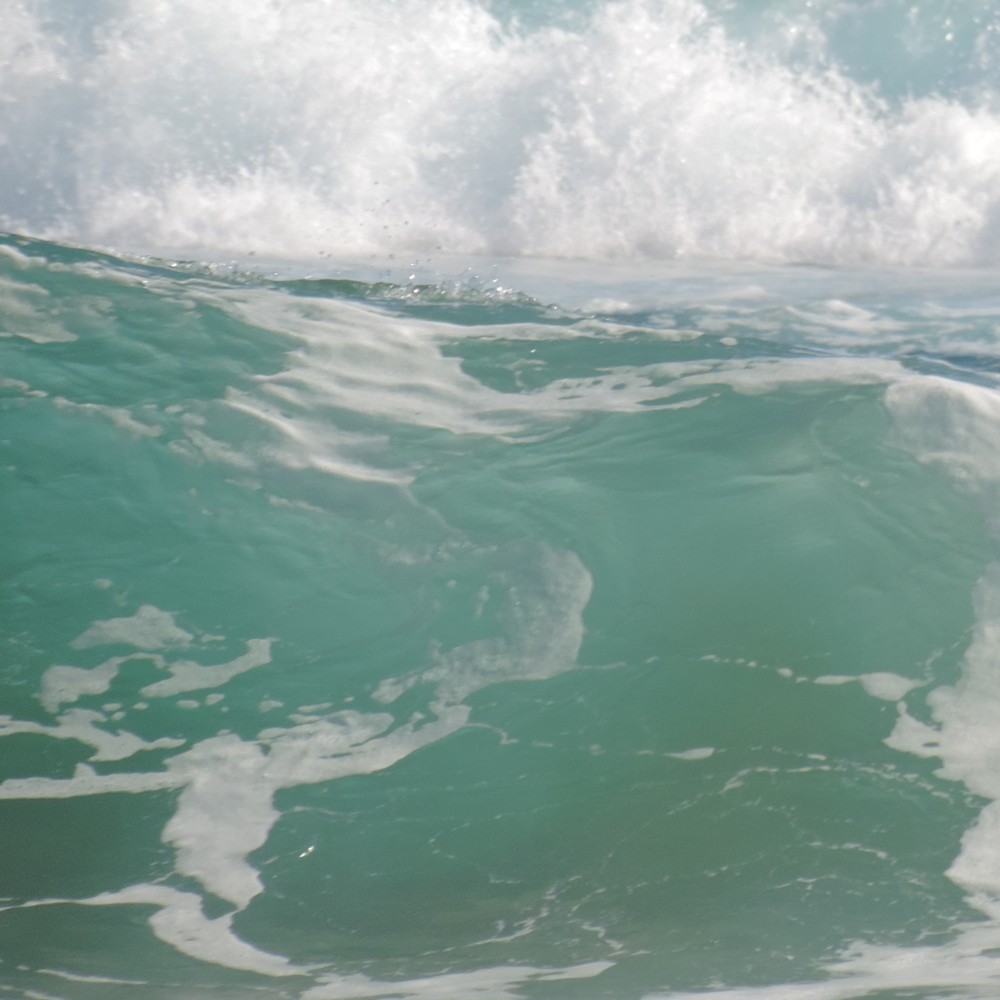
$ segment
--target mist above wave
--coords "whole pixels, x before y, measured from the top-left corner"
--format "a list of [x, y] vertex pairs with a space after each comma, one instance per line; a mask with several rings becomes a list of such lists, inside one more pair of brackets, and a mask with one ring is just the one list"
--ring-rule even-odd
[[123, 249], [183, 248], [277, 255], [429, 253], [542, 255], [598, 259], [704, 257], [891, 264], [991, 265], [1000, 260], [1000, 118], [988, 87], [999, 23], [984, 11], [946, 16], [937, 5], [887, 4], [868, 14], [836, 0], [805, 5], [700, 3], [695, 0], [627, 0], [557, 5], [469, 0], [222, 0], [214, 4], [126, 0], [75, 7], [39, 0], [15, 2], [0, 43], [0, 129], [0, 223], [13, 230]]

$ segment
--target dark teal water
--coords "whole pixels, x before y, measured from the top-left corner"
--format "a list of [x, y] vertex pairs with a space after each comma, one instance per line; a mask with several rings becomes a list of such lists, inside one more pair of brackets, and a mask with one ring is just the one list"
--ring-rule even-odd
[[772, 268], [667, 268], [627, 285], [637, 304], [612, 307], [583, 264], [527, 268], [551, 295], [506, 292], [498, 279], [430, 283], [302, 278], [126, 260], [8, 236], [2, 259], [3, 680], [1, 973], [12, 997], [644, 997], [706, 990], [724, 995], [810, 997], [988, 995], [996, 980], [994, 781], [997, 573], [993, 561], [997, 353], [987, 277], [925, 274], [916, 294], [911, 275]]

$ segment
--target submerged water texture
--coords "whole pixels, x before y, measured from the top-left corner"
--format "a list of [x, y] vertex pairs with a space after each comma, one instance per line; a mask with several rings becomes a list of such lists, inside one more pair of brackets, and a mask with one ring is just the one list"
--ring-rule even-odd
[[345, 1000], [362, 997], [506, 1000], [988, 998], [1000, 991], [1000, 521], [996, 53], [996, 12], [968, 4], [537, 2], [60, 3], [22, 0], [5, 10], [0, 59], [0, 551], [0, 998]]

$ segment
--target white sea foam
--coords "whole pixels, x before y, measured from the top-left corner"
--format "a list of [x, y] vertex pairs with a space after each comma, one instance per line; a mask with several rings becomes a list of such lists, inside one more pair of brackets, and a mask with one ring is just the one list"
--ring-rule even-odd
[[234, 677], [250, 670], [270, 663], [272, 639], [259, 638], [248, 640], [246, 653], [227, 662], [219, 664], [205, 665], [189, 660], [178, 660], [164, 664], [171, 675], [168, 679], [155, 682], [142, 688], [142, 693], [148, 697], [165, 697], [176, 694], [220, 686], [226, 683]]
[[909, 692], [921, 686], [922, 681], [918, 681], [889, 672], [876, 672], [861, 675], [858, 679], [865, 691], [870, 695], [881, 700], [897, 702], [904, 698]]
[[982, 503], [985, 515], [1000, 530], [995, 502], [1000, 486], [1000, 452], [996, 447], [997, 433], [1000, 428], [1000, 395], [991, 389], [959, 381], [940, 378], [925, 378], [905, 381], [891, 387], [886, 394], [886, 404], [894, 420], [894, 441], [924, 463], [942, 469], [965, 491], [973, 495]]
[[[886, 32], [877, 4], [859, 29], [856, 4], [771, 5], [758, 17], [760, 32], [749, 38], [733, 5], [683, 0], [619, 0], [586, 5], [587, 13], [512, 24], [481, 0], [300, 0], [220, 0], [216, 2], [130, 0], [81, 12], [17, 0], [5, 18], [2, 75], [6, 142], [0, 155], [0, 219], [6, 227], [123, 247], [199, 247], [289, 255], [452, 252], [538, 254], [590, 258], [675, 256], [985, 265], [999, 260], [1000, 120], [991, 105], [996, 44], [984, 23], [963, 54], [940, 18], [910, 16]], [[901, 60], [920, 67], [933, 44], [949, 69], [897, 84], [897, 101], [855, 67], [836, 39], [880, 31], [893, 54], [882, 60], [888, 83]], [[968, 92], [940, 93], [945, 77], [964, 77]], [[933, 20], [939, 33], [934, 44], [915, 27]]]
[[[924, 756], [940, 757], [943, 763], [939, 773], [944, 777], [962, 781], [974, 794], [1000, 801], [1000, 677], [997, 673], [996, 665], [1000, 650], [1000, 566], [994, 563], [979, 581], [975, 598], [977, 620], [972, 641], [965, 655], [961, 680], [956, 685], [936, 688], [926, 698], [933, 713], [934, 725], [923, 724], [904, 713], [890, 739], [890, 745]], [[1000, 847], [996, 862], [1000, 868]]]
[[46, 710], [55, 713], [62, 704], [75, 702], [82, 696], [101, 694], [107, 691], [119, 672], [122, 663], [135, 658], [147, 658], [140, 653], [132, 656], [111, 658], [95, 667], [88, 669], [65, 665], [58, 665], [48, 668], [43, 675], [42, 686], [39, 698]]
[[3, 277], [0, 281], [0, 313], [3, 325], [0, 329], [0, 337], [19, 337], [37, 344], [65, 343], [74, 342], [78, 338], [60, 322], [55, 309], [48, 307], [49, 291], [40, 286]]
[[[147, 741], [131, 733], [123, 731], [110, 733], [97, 724], [107, 722], [106, 715], [97, 711], [77, 708], [68, 710], [59, 717], [55, 726], [46, 726], [38, 723], [13, 719], [9, 716], [0, 716], [0, 737], [24, 733], [33, 733], [57, 739], [72, 739], [94, 748], [95, 752], [90, 759], [96, 761], [116, 761], [126, 759], [141, 751], [160, 749], [173, 749], [183, 745], [184, 740], [168, 737]], [[0, 784], [0, 796], [4, 786]]]
[[[90, 669], [66, 665], [59, 665], [48, 668], [43, 675], [39, 698], [47, 711], [56, 712], [62, 704], [75, 702], [83, 696], [106, 693], [124, 665], [131, 662], [147, 662], [169, 673], [171, 677], [143, 686], [142, 693], [148, 697], [160, 698], [197, 690], [219, 687], [242, 673], [270, 663], [272, 639], [248, 639], [246, 653], [222, 663], [205, 664], [185, 659], [171, 660], [160, 654], [135, 654], [111, 658]], [[74, 647], [128, 642], [141, 648], [162, 647], [171, 636], [183, 635], [185, 647], [191, 637], [187, 632], [149, 628], [149, 616], [141, 612], [133, 618], [112, 620], [95, 624], [73, 643]], [[132, 627], [141, 615], [142, 624], [137, 632]]]
[[163, 429], [156, 425], [152, 425], [136, 419], [129, 411], [123, 408], [91, 403], [77, 403], [61, 397], [53, 397], [52, 403], [59, 409], [73, 410], [79, 413], [96, 416], [106, 419], [116, 427], [137, 438], [148, 437], [158, 437], [163, 433]]
[[315, 723], [265, 730], [254, 743], [231, 735], [209, 738], [167, 762], [167, 769], [182, 789], [176, 812], [163, 832], [163, 839], [177, 851], [177, 870], [196, 879], [209, 891], [243, 909], [262, 889], [258, 873], [246, 860], [248, 854], [263, 844], [280, 814], [273, 807], [273, 794], [279, 789], [383, 770], [420, 748], [460, 728], [468, 717], [465, 710], [447, 712], [421, 726], [412, 721], [387, 733], [394, 720], [387, 714], [336, 713]]
[[133, 616], [116, 618], [95, 622], [71, 643], [73, 649], [83, 649], [99, 645], [122, 644], [130, 645], [143, 650], [156, 650], [175, 645], [186, 646], [193, 638], [192, 634], [176, 625], [172, 613], [163, 611], [151, 605], [142, 605]]
[[435, 1000], [476, 1000], [520, 1000], [524, 995], [520, 988], [537, 982], [568, 981], [595, 978], [615, 964], [608, 961], [595, 961], [557, 969], [510, 965], [429, 976], [411, 980], [381, 981], [361, 976], [322, 976], [323, 983], [304, 991], [301, 1000], [362, 1000], [366, 998], [388, 997], [409, 1000], [428, 998]]
[[88, 765], [82, 763], [77, 765], [72, 778], [48, 778], [42, 777], [10, 778], [0, 783], [0, 799], [65, 799], [83, 796], [116, 793], [136, 794], [179, 787], [179, 780], [177, 776], [165, 772], [151, 773], [129, 772], [105, 774], [98, 774]]
[[[964, 658], [962, 676], [955, 685], [935, 688], [926, 698], [933, 719], [930, 723], [918, 721], [901, 705], [899, 720], [886, 742], [897, 749], [922, 756], [941, 758], [940, 776], [962, 782], [972, 792], [991, 801], [964, 836], [960, 852], [947, 874], [968, 893], [969, 902], [1000, 923], [1000, 727], [1000, 678], [995, 667], [1000, 656], [1000, 564], [991, 563], [978, 582], [974, 596], [975, 630]], [[1000, 395], [985, 388], [935, 378], [893, 385], [887, 393], [887, 405], [895, 420], [895, 439], [921, 461], [945, 470], [961, 489], [979, 501], [995, 535], [1000, 531], [996, 510], [1000, 473], [996, 445], [1000, 431]]]
[[898, 702], [908, 693], [923, 683], [891, 672], [874, 672], [856, 676], [850, 675], [823, 675], [813, 678], [813, 683], [824, 686], [837, 686], [855, 682], [860, 683], [864, 690], [872, 697], [882, 700]]
[[667, 754], [672, 758], [687, 761], [694, 761], [706, 759], [714, 755], [716, 751], [714, 747], [701, 747]]
[[[965, 655], [961, 680], [955, 685], [935, 688], [926, 696], [934, 721], [929, 724], [918, 721], [904, 710], [888, 743], [901, 750], [942, 759], [941, 776], [962, 782], [975, 794], [1000, 802], [1000, 678], [995, 667], [1000, 653], [1000, 563], [990, 563], [979, 580], [973, 600], [977, 624]], [[935, 378], [904, 382], [889, 388], [886, 401], [895, 422], [895, 440], [923, 462], [944, 470], [961, 489], [979, 502], [995, 536], [1000, 530], [995, 504], [1000, 490], [1000, 465], [995, 444], [1000, 437], [1000, 394], [982, 387]], [[973, 830], [967, 836], [962, 853], [951, 871], [966, 889], [977, 888], [971, 871], [991, 872], [978, 887], [992, 895], [1000, 917], [1000, 850], [993, 841], [985, 858], [986, 839]], [[991, 825], [994, 807], [990, 805], [979, 822], [985, 826]]]
[[[307, 973], [308, 969], [295, 966], [286, 959], [260, 950], [237, 937], [231, 929], [233, 913], [210, 919], [203, 912], [201, 899], [196, 893], [185, 892], [163, 885], [139, 884], [117, 891], [102, 893], [92, 897], [78, 900], [56, 899], [38, 900], [20, 904], [24, 908], [71, 903], [88, 906], [142, 905], [158, 907], [149, 922], [157, 938], [192, 958], [229, 968], [270, 976], [287, 976]], [[75, 977], [76, 981], [111, 983], [123, 983], [119, 980]]]
[[42, 975], [49, 975], [70, 982], [90, 983], [108, 985], [141, 986], [149, 986], [148, 981], [140, 980], [129, 980], [99, 976], [81, 975], [67, 972], [60, 970], [40, 968], [37, 972]]

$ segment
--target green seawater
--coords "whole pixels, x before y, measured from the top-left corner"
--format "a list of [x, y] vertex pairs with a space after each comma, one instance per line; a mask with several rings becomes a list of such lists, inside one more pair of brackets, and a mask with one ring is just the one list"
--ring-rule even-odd
[[[977, 737], [996, 720], [988, 677], [993, 649], [998, 347], [987, 281], [973, 274], [947, 280], [789, 268], [583, 275], [572, 264], [522, 265], [518, 287], [473, 262], [445, 277], [230, 268], [116, 258], [11, 236], [0, 244], [0, 996], [161, 1000], [365, 997], [635, 999], [693, 992], [800, 998], [987, 996], [998, 981], [991, 856], [967, 839], [989, 816], [992, 748]], [[950, 869], [958, 856], [978, 859], [973, 875]]]

